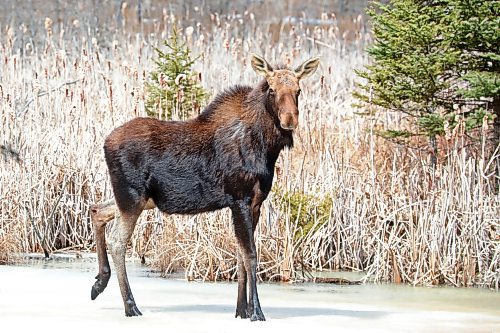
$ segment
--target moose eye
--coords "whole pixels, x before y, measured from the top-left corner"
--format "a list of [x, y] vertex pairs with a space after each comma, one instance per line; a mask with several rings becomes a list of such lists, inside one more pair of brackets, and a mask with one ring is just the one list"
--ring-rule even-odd
[[300, 94], [301, 92], [300, 88], [296, 93], [297, 98]]

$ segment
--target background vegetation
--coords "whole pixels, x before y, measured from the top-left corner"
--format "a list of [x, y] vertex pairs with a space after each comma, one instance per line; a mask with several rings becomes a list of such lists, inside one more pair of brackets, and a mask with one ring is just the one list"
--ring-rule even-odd
[[[360, 81], [353, 69], [363, 70], [371, 62], [365, 50], [373, 41], [363, 17], [356, 13], [343, 16], [327, 11], [312, 17], [296, 15], [290, 8], [283, 14], [301, 18], [264, 22], [268, 8], [260, 8], [252, 2], [248, 10], [222, 14], [189, 8], [189, 15], [178, 15], [168, 9], [137, 8], [132, 2], [125, 6], [108, 0], [100, 12], [109, 14], [104, 25], [104, 16], [95, 15], [91, 20], [70, 15], [19, 21], [18, 17], [0, 17], [0, 98], [0, 261], [10, 260], [15, 252], [94, 251], [94, 242], [88, 207], [112, 196], [102, 152], [103, 139], [113, 128], [134, 117], [146, 115], [147, 85], [155, 68], [154, 59], [175, 25], [195, 58], [192, 70], [201, 73], [198, 81], [207, 92], [216, 93], [236, 83], [256, 84], [259, 79], [249, 67], [249, 52], [258, 52], [275, 63], [296, 64], [310, 56], [321, 55], [321, 66], [316, 75], [303, 83], [300, 122], [295, 149], [283, 152], [279, 159], [273, 191], [263, 207], [257, 238], [260, 280], [307, 280], [312, 270], [343, 270], [364, 271], [367, 280], [403, 282], [418, 285], [442, 284], [498, 287], [500, 279], [500, 241], [498, 175], [491, 167], [498, 162], [498, 151], [491, 147], [489, 119], [483, 118], [476, 134], [480, 141], [472, 141], [464, 126], [456, 126], [440, 140], [439, 163], [433, 165], [427, 142], [414, 138], [409, 146], [394, 143], [376, 135], [403, 121], [398, 112], [376, 112], [380, 107], [371, 98], [361, 110], [353, 106], [360, 102], [351, 95]], [[130, 252], [165, 272], [183, 269], [188, 279], [236, 279], [236, 257], [229, 210], [194, 216], [163, 216], [155, 210], [143, 215], [133, 237]]]
[[434, 1], [394, 0], [386, 5], [374, 2], [370, 6], [368, 12], [373, 19], [373, 31], [376, 38], [368, 50], [374, 61], [358, 74], [367, 80], [361, 87], [361, 93], [355, 93], [365, 104], [372, 104], [383, 108], [370, 111], [396, 112], [402, 115], [401, 121], [392, 128], [379, 133], [387, 138], [409, 143], [414, 136], [427, 136], [435, 164], [438, 152], [437, 137], [448, 135], [458, 126], [462, 125], [465, 132], [472, 133], [484, 123], [495, 119], [491, 139], [498, 144], [500, 137], [500, 16], [500, 5], [495, 1], [463, 0], [440, 0]]
[[[164, 42], [165, 51], [159, 48], [155, 48], [157, 55], [154, 60], [156, 69], [152, 71], [150, 79], [145, 85], [147, 98], [145, 105], [146, 113], [150, 116], [166, 120], [177, 119], [184, 119], [199, 114], [208, 94], [204, 89], [199, 82], [201, 75], [192, 69], [197, 59], [192, 57], [189, 46], [178, 39], [185, 36], [179, 36], [177, 28], [174, 25], [170, 36]], [[194, 29], [191, 27], [187, 32], [187, 37], [190, 37]]]

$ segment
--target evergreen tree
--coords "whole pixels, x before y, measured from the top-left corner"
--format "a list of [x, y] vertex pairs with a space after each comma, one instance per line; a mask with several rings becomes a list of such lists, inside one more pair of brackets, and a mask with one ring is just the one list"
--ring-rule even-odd
[[[368, 50], [374, 62], [356, 73], [367, 82], [359, 85], [360, 90], [354, 93], [361, 101], [379, 106], [383, 109], [403, 113], [409, 125], [402, 128], [391, 128], [380, 133], [387, 138], [403, 141], [413, 136], [420, 135], [427, 136], [434, 153], [434, 164], [437, 151], [436, 136], [443, 135], [447, 129], [453, 129], [461, 117], [467, 130], [480, 126], [484, 118], [493, 119], [493, 113], [498, 113], [498, 101], [500, 84], [499, 75], [499, 35], [500, 17], [498, 2], [481, 0], [392, 0], [388, 4], [374, 3], [369, 7], [368, 12], [373, 21], [374, 43]], [[498, 115], [494, 124], [499, 122]]]
[[149, 116], [165, 119], [171, 119], [174, 114], [180, 119], [184, 119], [195, 114], [199, 113], [201, 106], [206, 100], [208, 95], [200, 83], [200, 74], [194, 71], [192, 67], [197, 59], [191, 57], [191, 52], [186, 43], [179, 41], [179, 35], [178, 30], [174, 27], [172, 34], [168, 39], [164, 41], [165, 51], [155, 48], [158, 58], [154, 61], [156, 65], [156, 70], [151, 73], [151, 81], [146, 83], [146, 87], [147, 99], [145, 107]]
[[[464, 89], [459, 90], [458, 97], [470, 102], [475, 103], [478, 108], [486, 105], [486, 109], [494, 111], [494, 138], [496, 145], [500, 140], [500, 26], [500, 2], [496, 1], [472, 0], [451, 1], [453, 7], [454, 19], [451, 25], [451, 29], [456, 32], [456, 37], [453, 41], [452, 46], [460, 51], [463, 58], [460, 63], [461, 69], [465, 74], [462, 79], [467, 83]], [[485, 98], [489, 104], [484, 103]]]

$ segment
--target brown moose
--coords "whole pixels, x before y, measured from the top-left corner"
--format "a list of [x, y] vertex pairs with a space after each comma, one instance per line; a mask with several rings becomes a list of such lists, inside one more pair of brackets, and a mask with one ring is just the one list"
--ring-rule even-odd
[[[258, 298], [256, 273], [257, 263], [254, 234], [259, 218], [261, 205], [268, 195], [272, 185], [276, 160], [283, 149], [293, 145], [293, 132], [298, 126], [298, 103], [300, 92], [299, 81], [315, 72], [319, 63], [318, 57], [308, 60], [294, 70], [283, 68], [273, 69], [263, 57], [252, 55], [251, 63], [254, 70], [266, 78], [254, 88], [237, 85], [219, 94], [198, 117], [187, 121], [163, 121], [151, 118], [136, 118], [115, 129], [105, 140], [104, 151], [112, 185], [115, 200], [91, 207], [91, 217], [95, 231], [99, 271], [90, 294], [93, 300], [107, 287], [111, 272], [106, 250], [105, 224], [115, 217], [116, 207], [118, 215], [110, 234], [109, 247], [113, 259], [127, 317], [141, 315], [133, 297], [126, 273], [125, 259], [126, 247], [141, 211], [156, 207], [167, 214], [192, 214], [230, 207], [238, 248], [238, 290], [236, 317], [265, 320]], [[249, 291], [247, 300], [247, 282]]]

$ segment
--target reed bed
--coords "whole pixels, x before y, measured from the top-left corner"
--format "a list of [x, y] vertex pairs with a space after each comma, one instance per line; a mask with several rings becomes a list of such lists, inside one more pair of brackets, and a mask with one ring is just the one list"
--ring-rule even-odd
[[[484, 286], [498, 289], [500, 278], [500, 240], [498, 175], [491, 171], [500, 153], [473, 153], [456, 144], [445, 150], [438, 168], [431, 169], [426, 154], [389, 143], [373, 135], [373, 128], [398, 119], [394, 116], [374, 120], [357, 116], [352, 93], [356, 79], [353, 70], [368, 62], [364, 50], [371, 38], [360, 17], [350, 21], [351, 33], [340, 32], [337, 26], [310, 26], [299, 23], [280, 35], [278, 40], [255, 22], [251, 12], [241, 16], [213, 16], [210, 25], [195, 25], [181, 32], [195, 55], [200, 55], [195, 69], [201, 73], [201, 83], [213, 95], [236, 83], [255, 84], [258, 79], [249, 66], [249, 52], [258, 52], [273, 61], [293, 65], [310, 56], [320, 55], [322, 63], [317, 74], [305, 82], [302, 91], [300, 128], [296, 134], [294, 150], [283, 152], [278, 161], [273, 191], [263, 206], [256, 237], [259, 260], [258, 276], [261, 280], [284, 281], [309, 279], [312, 270], [349, 270], [366, 272], [366, 281], [410, 283], [416, 285]], [[109, 33], [106, 38], [73, 26], [54, 34], [50, 19], [45, 22], [46, 35], [42, 43], [29, 43], [24, 31], [7, 27], [0, 39], [0, 190], [0, 263], [18, 252], [94, 251], [94, 243], [89, 214], [89, 205], [112, 197], [102, 150], [103, 139], [115, 127], [136, 116], [144, 116], [145, 84], [153, 65], [154, 47], [160, 45], [176, 21], [174, 16], [164, 15], [162, 21], [149, 27], [148, 33], [131, 33], [124, 28]], [[140, 219], [131, 243], [131, 254], [140, 257], [164, 273], [184, 271], [187, 279], [220, 280], [237, 279], [235, 247], [229, 210], [194, 216], [164, 216], [156, 211], [145, 212]], [[452, 142], [464, 139], [462, 134], [456, 132]]]

